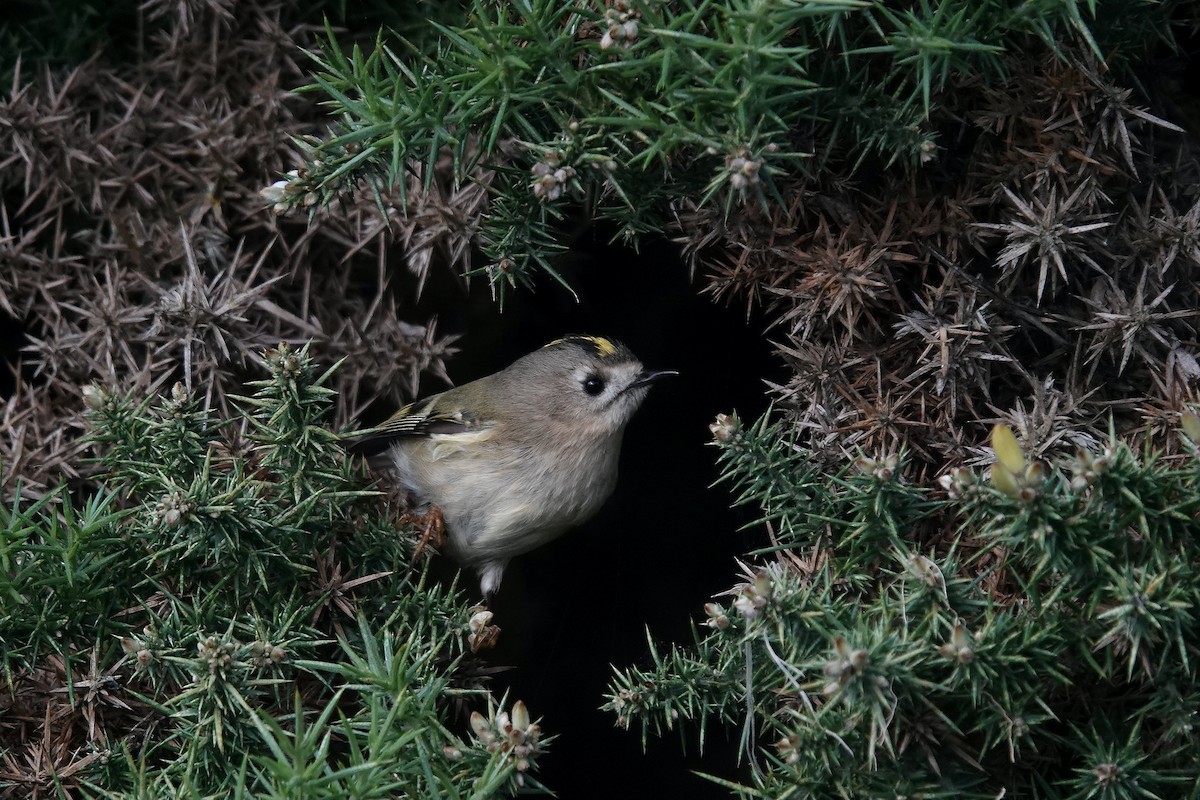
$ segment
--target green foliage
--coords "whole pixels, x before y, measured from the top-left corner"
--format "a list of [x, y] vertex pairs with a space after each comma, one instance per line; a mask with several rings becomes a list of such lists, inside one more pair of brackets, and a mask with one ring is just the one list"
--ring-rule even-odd
[[59, 490], [23, 507], [20, 500], [14, 500], [10, 508], [0, 507], [0, 640], [5, 645], [0, 651], [0, 669], [11, 684], [14, 669], [60, 649], [59, 642], [63, 637], [85, 642], [109, 628], [111, 612], [128, 604], [133, 598], [127, 588], [111, 581], [112, 571], [127, 550], [115, 527], [127, 513], [115, 508], [113, 494], [97, 493], [79, 509]]
[[942, 492], [905, 481], [903, 458], [860, 459], [840, 475], [821, 476], [809, 466], [809, 457], [765, 418], [746, 428], [727, 416], [715, 425], [725, 480], [735, 487], [738, 502], [758, 506], [772, 533], [774, 559], [747, 567], [730, 606], [708, 603], [706, 628], [693, 647], [662, 653], [651, 643], [651, 667], [617, 670], [606, 705], [620, 725], [652, 732], [698, 725], [702, 738], [709, 718], [740, 725], [753, 780], [747, 785], [724, 783], [744, 797], [910, 797], [1159, 798], [1200, 796], [1200, 741], [1193, 730], [1200, 679], [1197, 669], [1200, 543], [1200, 466], [1193, 455], [1182, 465], [1135, 453], [1113, 436], [1104, 451], [1048, 468], [1028, 461], [1007, 429], [998, 428], [990, 482], [961, 467], [941, 480]]
[[563, 208], [582, 204], [589, 214], [616, 222], [619, 236], [635, 241], [643, 232], [667, 229], [672, 201], [695, 199], [725, 208], [779, 198], [775, 177], [822, 170], [831, 163], [876, 158], [919, 165], [938, 147], [933, 113], [949, 77], [995, 79], [1004, 73], [1001, 53], [1016, 52], [1039, 40], [1057, 52], [1064, 37], [1080, 36], [1098, 57], [1127, 57], [1159, 39], [1170, 39], [1171, 3], [1129, 1], [1105, 5], [1102, 15], [1094, 4], [1051, 0], [894, 4], [867, 0], [682, 2], [524, 0], [502, 5], [476, 0], [462, 24], [436, 26], [442, 36], [436, 52], [381, 36], [372, 51], [343, 50], [331, 31], [310, 90], [320, 91], [337, 122], [328, 138], [307, 141], [309, 163], [270, 194], [277, 207], [322, 205], [365, 184], [376, 197], [409, 191], [407, 174], [416, 175], [427, 191], [442, 159], [449, 159], [454, 183], [475, 182], [489, 187], [494, 204], [480, 222], [487, 275], [497, 290], [529, 282], [538, 269], [556, 277], [551, 261]]
[[[538, 785], [529, 775], [543, 744], [522, 703], [503, 713], [481, 685], [467, 639], [474, 610], [455, 588], [427, 584], [423, 572], [412, 567], [412, 532], [398, 523], [322, 423], [331, 406], [330, 371], [318, 374], [306, 350], [281, 345], [264, 358], [270, 373], [232, 419], [218, 419], [179, 383], [162, 399], [141, 401], [90, 386], [84, 393], [106, 488], [80, 504], [63, 490], [0, 511], [0, 628], [5, 689], [0, 706], [0, 748], [9, 766], [0, 771], [0, 792], [46, 792], [54, 785], [105, 798], [248, 796], [276, 798], [495, 797]], [[465, 735], [469, 706], [490, 703], [492, 718]], [[55, 728], [29, 734], [23, 721], [44, 719]], [[11, 765], [44, 764], [24, 771]]]

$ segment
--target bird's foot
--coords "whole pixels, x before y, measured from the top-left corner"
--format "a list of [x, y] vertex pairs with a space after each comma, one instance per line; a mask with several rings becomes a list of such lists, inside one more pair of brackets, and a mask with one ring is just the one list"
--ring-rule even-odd
[[402, 519], [413, 524], [420, 529], [421, 533], [410, 563], [416, 563], [427, 547], [431, 547], [435, 551], [441, 549], [445, 542], [445, 523], [441, 510], [436, 506], [430, 505], [428, 511], [417, 516], [407, 512]]

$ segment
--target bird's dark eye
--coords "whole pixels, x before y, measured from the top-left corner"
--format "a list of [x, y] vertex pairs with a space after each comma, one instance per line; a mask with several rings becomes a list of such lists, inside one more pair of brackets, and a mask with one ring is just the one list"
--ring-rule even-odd
[[605, 390], [605, 382], [600, 378], [596, 376], [589, 376], [583, 383], [584, 391], [591, 396], [598, 396]]

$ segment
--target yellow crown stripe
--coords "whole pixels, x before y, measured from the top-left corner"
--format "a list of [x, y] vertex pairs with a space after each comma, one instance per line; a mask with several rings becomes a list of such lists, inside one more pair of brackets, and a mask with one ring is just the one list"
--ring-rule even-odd
[[574, 335], [562, 338], [552, 341], [544, 347], [549, 347], [568, 342], [589, 342], [596, 350], [598, 355], [602, 358], [606, 358], [612, 356], [617, 352], [617, 346], [611, 341], [602, 337]]

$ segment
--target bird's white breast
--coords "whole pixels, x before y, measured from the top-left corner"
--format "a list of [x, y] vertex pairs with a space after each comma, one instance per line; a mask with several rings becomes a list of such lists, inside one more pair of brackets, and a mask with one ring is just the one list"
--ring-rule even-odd
[[492, 429], [465, 433], [435, 434], [427, 438], [401, 441], [391, 449], [391, 456], [402, 483], [422, 502], [438, 505], [447, 524], [449, 553], [467, 564], [510, 558], [548, 542], [593, 515], [615, 487], [620, 434], [584, 444], [566, 437], [554, 437], [565, 445], [550, 448], [545, 440], [532, 444], [501, 444]]

